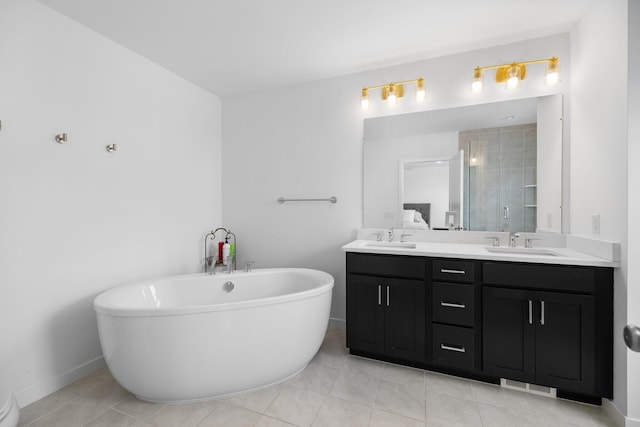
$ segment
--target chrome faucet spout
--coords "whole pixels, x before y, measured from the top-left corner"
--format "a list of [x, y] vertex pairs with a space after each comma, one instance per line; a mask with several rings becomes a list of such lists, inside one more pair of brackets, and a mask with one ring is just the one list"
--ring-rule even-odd
[[515, 248], [517, 245], [517, 238], [521, 237], [520, 236], [520, 234], [516, 232], [510, 232], [510, 236], [509, 245], [510, 247]]
[[388, 240], [389, 242], [393, 242], [394, 240], [394, 233], [393, 228], [390, 228], [388, 231]]

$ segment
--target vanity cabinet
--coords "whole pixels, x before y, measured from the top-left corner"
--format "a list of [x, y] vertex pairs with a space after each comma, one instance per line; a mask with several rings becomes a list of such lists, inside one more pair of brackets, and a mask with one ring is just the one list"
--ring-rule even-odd
[[347, 253], [347, 345], [352, 352], [422, 363], [425, 359], [425, 315], [426, 311], [425, 258]]
[[592, 396], [612, 397], [612, 269], [584, 267], [487, 262], [483, 267], [483, 374], [543, 385], [556, 388], [562, 391]]
[[413, 256], [347, 252], [347, 345], [353, 354], [401, 363], [496, 383], [502, 378], [556, 388], [561, 397], [597, 403], [601, 397], [612, 398], [613, 362], [613, 268], [602, 267]]

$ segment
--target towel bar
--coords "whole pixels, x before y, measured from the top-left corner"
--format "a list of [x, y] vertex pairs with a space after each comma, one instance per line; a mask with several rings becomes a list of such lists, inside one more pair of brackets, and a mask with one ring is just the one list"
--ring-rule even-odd
[[293, 199], [286, 199], [283, 197], [281, 197], [277, 199], [278, 203], [282, 204], [286, 202], [296, 202], [317, 201], [327, 201], [333, 203], [337, 203], [337, 199], [334, 195], [330, 198], [322, 199], [303, 199], [299, 198]]

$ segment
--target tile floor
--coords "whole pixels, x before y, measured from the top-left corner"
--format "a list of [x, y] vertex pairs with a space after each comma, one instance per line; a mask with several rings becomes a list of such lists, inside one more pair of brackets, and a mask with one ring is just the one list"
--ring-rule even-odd
[[206, 402], [181, 404], [152, 404], [140, 401], [119, 386], [106, 369], [100, 370], [22, 409], [20, 426], [39, 427], [81, 427], [120, 427], [165, 426], [176, 427], [245, 426], [268, 427], [293, 426], [378, 426], [382, 427], [405, 426], [548, 426], [615, 427], [614, 422], [605, 415], [601, 408], [502, 389], [496, 386], [352, 356], [347, 353], [343, 329], [330, 329], [318, 354], [303, 372], [284, 383], [225, 399]]

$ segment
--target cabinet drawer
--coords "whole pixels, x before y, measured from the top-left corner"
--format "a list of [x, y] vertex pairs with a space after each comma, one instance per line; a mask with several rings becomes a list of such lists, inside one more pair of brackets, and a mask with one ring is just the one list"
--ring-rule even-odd
[[483, 280], [484, 284], [501, 285], [512, 287], [559, 291], [566, 291], [586, 293], [594, 293], [596, 279], [599, 275], [606, 278], [606, 270], [590, 267], [517, 263], [484, 262], [483, 267]]
[[474, 370], [475, 349], [474, 329], [455, 326], [433, 324], [433, 361], [438, 364], [453, 368], [468, 370]]
[[473, 283], [475, 275], [474, 270], [475, 265], [473, 261], [453, 260], [433, 260], [433, 280], [439, 280], [468, 283]]
[[433, 321], [435, 322], [474, 327], [474, 286], [467, 284], [445, 283], [433, 282]]
[[373, 276], [379, 276], [420, 279], [424, 279], [426, 274], [426, 262], [424, 257], [393, 255], [371, 254], [347, 253], [347, 272], [354, 274], [363, 274]]

